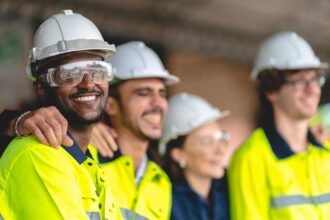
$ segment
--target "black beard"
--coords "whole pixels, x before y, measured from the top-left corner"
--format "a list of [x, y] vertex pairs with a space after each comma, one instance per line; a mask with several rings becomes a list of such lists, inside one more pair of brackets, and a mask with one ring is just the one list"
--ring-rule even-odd
[[65, 108], [64, 107], [58, 99], [57, 95], [55, 94], [56, 88], [48, 88], [47, 91], [47, 97], [45, 101], [46, 106], [55, 106], [67, 120], [69, 125], [82, 126], [91, 125], [97, 123], [102, 118], [104, 111], [104, 106], [101, 105], [100, 108], [99, 115], [92, 119], [87, 119], [82, 117], [70, 108], [69, 110]]
[[[71, 110], [67, 111], [66, 112], [63, 108], [59, 109], [59, 110], [68, 121], [68, 123], [73, 125], [82, 126], [89, 125], [97, 123], [101, 119], [103, 114], [103, 110], [100, 109], [100, 114], [95, 117], [96, 118], [90, 119], [86, 119], [77, 114], [76, 112]], [[60, 107], [58, 106], [57, 106], [58, 108]]]
[[155, 141], [159, 140], [159, 137], [151, 137], [141, 132], [140, 131], [140, 135], [146, 140], [151, 141]]

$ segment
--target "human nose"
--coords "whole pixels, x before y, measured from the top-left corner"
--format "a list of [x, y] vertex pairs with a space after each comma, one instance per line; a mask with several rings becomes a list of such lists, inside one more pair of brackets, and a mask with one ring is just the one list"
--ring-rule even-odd
[[152, 96], [152, 101], [153, 105], [158, 106], [162, 106], [162, 107], [166, 106], [167, 102], [166, 97], [165, 98], [162, 94], [156, 93], [155, 92]]
[[84, 73], [82, 77], [81, 81], [78, 85], [79, 88], [84, 88], [89, 90], [93, 88], [95, 84], [94, 83], [89, 74], [88, 73]]
[[215, 145], [216, 146], [215, 149], [216, 153], [218, 153], [222, 155], [226, 153], [228, 148], [229, 143], [227, 142], [229, 141], [217, 141]]

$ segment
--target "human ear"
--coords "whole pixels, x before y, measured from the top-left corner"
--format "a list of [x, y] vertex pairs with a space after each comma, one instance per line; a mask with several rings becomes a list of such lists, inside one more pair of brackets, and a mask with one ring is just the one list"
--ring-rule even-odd
[[33, 87], [37, 95], [41, 100], [45, 100], [46, 98], [46, 90], [44, 86], [38, 82], [34, 82], [33, 85]]
[[114, 115], [118, 114], [118, 113], [120, 110], [119, 104], [114, 98], [110, 97], [108, 97], [105, 107], [104, 111], [105, 111], [106, 114], [110, 116], [110, 115]]
[[172, 158], [175, 162], [179, 164], [179, 165], [182, 169], [186, 167], [187, 164], [185, 159], [184, 158], [183, 152], [182, 149], [178, 148], [175, 148], [171, 150], [170, 154]]
[[276, 100], [278, 96], [276, 91], [269, 91], [271, 92], [266, 92], [265, 95], [268, 100], [272, 103], [275, 101], [276, 101]]
[[183, 154], [181, 149], [179, 148], [173, 148], [170, 153], [171, 157], [175, 162], [179, 163], [181, 159], [182, 160], [183, 159], [183, 155], [181, 154]]

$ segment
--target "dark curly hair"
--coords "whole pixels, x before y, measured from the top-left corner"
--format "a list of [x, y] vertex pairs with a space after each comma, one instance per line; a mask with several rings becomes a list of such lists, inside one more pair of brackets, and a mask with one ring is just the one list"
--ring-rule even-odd
[[291, 75], [295, 74], [300, 71], [298, 70], [283, 70], [271, 69], [267, 69], [260, 72], [257, 78], [257, 88], [261, 107], [259, 111], [258, 118], [258, 126], [267, 126], [274, 121], [273, 109], [272, 105], [266, 96], [266, 93], [279, 91], [281, 88], [285, 83], [288, 76]]

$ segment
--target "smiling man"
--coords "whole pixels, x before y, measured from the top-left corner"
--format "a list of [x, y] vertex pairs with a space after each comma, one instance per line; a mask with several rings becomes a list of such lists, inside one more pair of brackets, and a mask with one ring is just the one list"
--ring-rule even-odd
[[73, 146], [69, 148], [59, 147], [59, 150], [45, 146], [38, 141], [35, 136], [21, 136], [11, 141], [0, 160], [0, 219], [10, 220], [21, 219], [121, 219], [119, 210], [115, 204], [107, 182], [98, 165], [89, 155], [88, 147], [92, 134], [93, 124], [98, 121], [102, 114], [108, 96], [108, 82], [112, 77], [110, 65], [102, 60], [115, 51], [115, 47], [105, 42], [97, 27], [88, 19], [69, 10], [65, 10], [60, 13], [52, 16], [41, 25], [35, 33], [33, 47], [30, 54], [28, 66], [28, 74], [34, 81], [34, 88], [43, 106], [55, 106], [64, 116], [68, 122], [68, 130], [73, 142]]
[[[128, 219], [169, 219], [171, 207], [171, 184], [167, 174], [156, 164], [157, 152], [149, 147], [151, 142], [160, 138], [165, 115], [168, 107], [167, 98], [167, 87], [179, 82], [178, 78], [166, 70], [157, 54], [142, 42], [130, 42], [117, 47], [117, 52], [105, 61], [112, 64], [114, 78], [110, 82], [109, 96], [105, 108], [105, 121], [117, 132], [114, 136], [119, 149], [112, 158], [104, 157], [93, 147], [88, 148], [93, 156], [102, 167], [104, 171], [108, 182], [124, 217]], [[9, 131], [18, 129], [10, 133], [18, 135], [34, 133], [40, 141], [46, 143], [54, 143], [65, 142], [70, 145], [70, 139], [65, 137], [66, 126], [61, 114], [79, 124], [86, 119], [80, 117], [80, 104], [83, 104], [84, 108], [93, 108], [87, 104], [100, 97], [100, 93], [94, 92], [85, 97], [78, 93], [70, 95], [71, 102], [66, 106], [58, 105], [60, 112], [55, 108], [49, 107], [36, 110], [31, 113], [21, 115], [18, 119], [12, 121]], [[71, 105], [76, 107], [76, 112], [66, 108]], [[112, 136], [107, 130], [103, 135]], [[105, 143], [103, 136], [97, 139]], [[50, 100], [59, 101], [59, 99], [50, 97]], [[105, 125], [99, 125], [103, 130]], [[63, 103], [68, 102], [63, 99]]]
[[321, 88], [325, 82], [324, 70], [328, 67], [328, 64], [320, 62], [307, 42], [295, 33], [291, 32], [283, 32], [272, 36], [263, 43], [258, 54], [252, 75], [257, 84], [262, 108], [260, 126], [242, 145], [234, 155], [229, 170], [229, 181], [231, 209], [231, 216], [233, 220], [300, 219], [330, 219], [330, 176], [329, 172], [330, 164], [330, 151], [315, 140], [308, 126], [308, 119], [316, 114], [321, 94]]
[[168, 108], [166, 86], [174, 84], [180, 80], [172, 74], [171, 76], [164, 67], [156, 53], [148, 47], [142, 42], [130, 42], [119, 46], [118, 45], [116, 54], [106, 60], [112, 63], [114, 78], [110, 83], [109, 97], [105, 109], [105, 116], [107, 116], [109, 122], [118, 135], [116, 139], [119, 149], [113, 158], [104, 158], [100, 154], [93, 156], [98, 159], [112, 187], [112, 189], [123, 215], [128, 218], [145, 219], [169, 219], [171, 204], [171, 184], [165, 172], [155, 163], [155, 159], [151, 148], [149, 148], [150, 142], [161, 137], [164, 118]]

